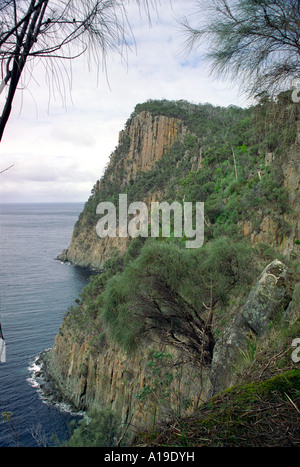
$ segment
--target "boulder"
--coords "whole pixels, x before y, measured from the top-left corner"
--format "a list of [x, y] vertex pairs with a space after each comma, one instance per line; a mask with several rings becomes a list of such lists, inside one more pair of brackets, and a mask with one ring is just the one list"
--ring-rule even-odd
[[250, 293], [242, 311], [242, 314], [248, 326], [257, 336], [261, 337], [265, 336], [271, 324], [277, 313], [286, 309], [292, 299], [293, 287], [293, 276], [286, 266], [280, 260], [275, 260], [265, 268], [258, 281]]
[[275, 317], [283, 316], [292, 299], [293, 291], [293, 276], [285, 264], [278, 260], [275, 260], [265, 268], [254, 287], [251, 291], [241, 312], [237, 314], [223, 335], [217, 342], [214, 349], [211, 369], [210, 374], [210, 380], [212, 385], [211, 396], [230, 386], [233, 380], [234, 368], [238, 358], [243, 352], [247, 352], [251, 337], [260, 338], [265, 336], [270, 328]]

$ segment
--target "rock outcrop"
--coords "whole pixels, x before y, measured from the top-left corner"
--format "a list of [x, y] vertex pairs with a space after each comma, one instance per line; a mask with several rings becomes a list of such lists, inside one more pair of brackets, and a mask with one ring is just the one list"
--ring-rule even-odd
[[79, 410], [106, 408], [116, 411], [126, 424], [129, 420], [136, 427], [152, 426], [154, 417], [158, 420], [166, 421], [181, 413], [189, 407], [191, 411], [207, 396], [210, 386], [208, 369], [189, 364], [177, 366], [182, 357], [172, 348], [147, 342], [134, 354], [128, 354], [113, 343], [104, 341], [101, 350], [96, 354], [94, 349], [90, 346], [87, 340], [82, 343], [78, 343], [72, 334], [67, 334], [62, 327], [61, 333], [57, 335], [54, 347], [43, 356], [46, 372], [54, 386], [54, 392], [62, 394], [64, 399]]
[[264, 338], [271, 326], [274, 319], [284, 317], [284, 311], [290, 306], [292, 310], [292, 300], [294, 285], [294, 278], [285, 264], [276, 259], [265, 268], [255, 286], [250, 293], [241, 312], [236, 314], [232, 322], [215, 346], [210, 377], [212, 385], [212, 394], [216, 394], [221, 390], [231, 385], [234, 375], [234, 366], [243, 352], [248, 352], [253, 340], [257, 338]]
[[119, 145], [122, 145], [124, 139], [129, 140], [129, 147], [128, 152], [118, 163], [116, 169], [111, 175], [111, 181], [117, 179], [118, 181], [122, 180], [123, 186], [131, 180], [135, 180], [138, 172], [151, 170], [154, 165], [173, 144], [176, 140], [181, 139], [188, 132], [181, 119], [161, 115], [155, 116], [146, 111], [143, 111], [133, 118], [129, 126], [119, 134]]

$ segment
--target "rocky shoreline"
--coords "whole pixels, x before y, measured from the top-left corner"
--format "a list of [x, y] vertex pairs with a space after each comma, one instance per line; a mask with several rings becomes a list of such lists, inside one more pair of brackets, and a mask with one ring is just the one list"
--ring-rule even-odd
[[36, 387], [37, 391], [40, 392], [41, 396], [47, 403], [58, 407], [62, 410], [73, 414], [74, 415], [79, 415], [83, 416], [84, 412], [81, 410], [79, 411], [72, 401], [65, 397], [65, 396], [58, 387], [54, 379], [50, 373], [48, 368], [47, 359], [48, 352], [52, 349], [46, 349], [37, 357], [34, 363], [34, 369], [32, 369], [32, 376], [31, 380], [34, 382], [33, 386]]

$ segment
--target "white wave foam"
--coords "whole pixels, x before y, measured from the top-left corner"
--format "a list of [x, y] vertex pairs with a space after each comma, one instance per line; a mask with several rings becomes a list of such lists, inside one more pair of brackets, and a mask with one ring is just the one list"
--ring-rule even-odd
[[42, 371], [43, 365], [40, 360], [40, 356], [38, 356], [29, 364], [28, 369], [30, 376], [26, 380], [36, 391], [42, 403], [51, 406], [55, 407], [62, 412], [70, 413], [73, 416], [83, 416], [86, 414], [81, 411], [75, 412], [70, 405], [65, 402], [59, 402], [56, 400], [54, 395], [46, 395], [41, 387], [45, 382]]

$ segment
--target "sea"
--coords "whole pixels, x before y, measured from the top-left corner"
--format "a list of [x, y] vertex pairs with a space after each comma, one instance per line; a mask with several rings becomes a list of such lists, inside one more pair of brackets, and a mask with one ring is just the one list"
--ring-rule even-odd
[[83, 203], [37, 204], [0, 204], [0, 317], [3, 335], [6, 343], [6, 361], [0, 364], [0, 447], [34, 447], [62, 445], [65, 440], [69, 439], [73, 424], [79, 420], [82, 414], [73, 412], [70, 407], [45, 398], [40, 388], [37, 376], [40, 369], [36, 363], [40, 354], [53, 346], [55, 337], [69, 308], [74, 303], [94, 272], [68, 263], [63, 263], [55, 259], [60, 252], [69, 245], [74, 225], [83, 207]]

